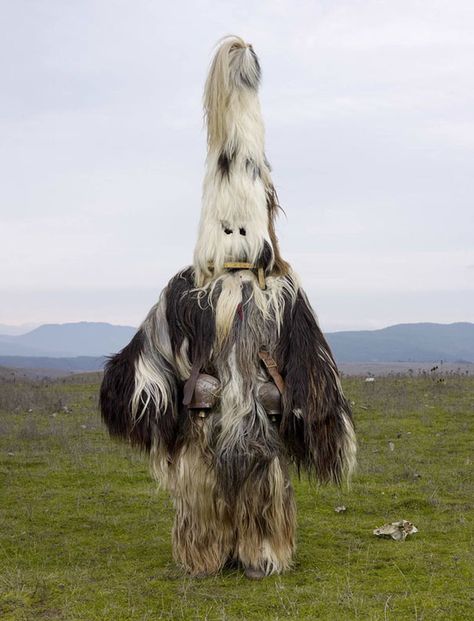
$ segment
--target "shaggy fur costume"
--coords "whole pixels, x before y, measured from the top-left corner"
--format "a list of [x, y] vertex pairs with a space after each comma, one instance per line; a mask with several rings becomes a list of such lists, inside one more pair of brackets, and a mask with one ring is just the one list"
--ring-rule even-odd
[[[350, 408], [341, 388], [336, 365], [305, 294], [289, 265], [281, 258], [274, 228], [277, 200], [264, 150], [264, 131], [258, 97], [260, 66], [252, 47], [236, 36], [223, 39], [213, 61], [205, 89], [204, 102], [208, 131], [208, 153], [203, 194], [203, 208], [193, 266], [182, 271], [170, 281], [129, 345], [107, 363], [101, 390], [101, 411], [110, 433], [150, 452], [153, 475], [173, 496], [176, 512], [172, 538], [175, 558], [191, 575], [213, 574], [232, 561], [241, 563], [250, 576], [277, 573], [291, 568], [295, 544], [295, 503], [288, 470], [291, 464], [315, 474], [320, 481], [342, 481], [354, 467], [356, 447]], [[217, 405], [203, 418], [183, 404], [184, 387], [194, 370], [214, 376], [220, 383]], [[266, 350], [276, 362], [285, 383], [279, 422], [272, 422], [262, 404], [259, 389], [271, 379], [258, 354]], [[228, 268], [229, 261], [251, 263], [251, 269]], [[258, 269], [265, 274], [264, 286], [257, 276]]]

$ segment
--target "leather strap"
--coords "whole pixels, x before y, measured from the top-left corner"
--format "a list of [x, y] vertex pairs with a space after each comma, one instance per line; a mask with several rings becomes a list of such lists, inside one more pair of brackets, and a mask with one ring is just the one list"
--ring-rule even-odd
[[[253, 263], [247, 262], [224, 262], [223, 264], [223, 268], [226, 269], [247, 269], [251, 270], [256, 269], [256, 267]], [[214, 268], [214, 264], [211, 260], [208, 264], [209, 269], [213, 270]]]
[[263, 362], [267, 370], [282, 396], [285, 388], [285, 383], [283, 378], [279, 372], [276, 362], [267, 351], [260, 351], [258, 355]]
[[193, 364], [190, 376], [184, 385], [183, 394], [183, 405], [189, 406], [192, 400], [196, 384], [201, 368], [201, 362], [197, 359]]
[[225, 262], [222, 266], [226, 269], [255, 269], [255, 267], [252, 263], [246, 262]]

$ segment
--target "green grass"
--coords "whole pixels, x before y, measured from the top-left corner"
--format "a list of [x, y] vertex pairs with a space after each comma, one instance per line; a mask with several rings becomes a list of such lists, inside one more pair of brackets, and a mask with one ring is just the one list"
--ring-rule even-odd
[[[248, 619], [358, 619], [362, 620], [447, 619], [473, 619], [472, 566], [472, 437], [471, 419], [474, 402], [474, 378], [451, 375], [442, 382], [432, 377], [386, 377], [369, 384], [357, 377], [344, 380], [346, 393], [353, 402], [360, 447], [358, 472], [349, 491], [311, 486], [305, 479], [295, 481], [299, 516], [298, 549], [294, 572], [255, 583], [247, 581], [238, 570], [202, 580], [186, 577], [171, 561], [170, 534], [173, 512], [169, 498], [150, 480], [146, 457], [108, 439], [96, 413], [98, 382], [79, 378], [44, 383], [3, 381], [0, 387], [0, 620], [63, 620]], [[420, 532], [401, 543], [372, 536], [373, 528], [397, 519], [413, 520]], [[334, 507], [344, 503], [347, 513], [334, 513]]]

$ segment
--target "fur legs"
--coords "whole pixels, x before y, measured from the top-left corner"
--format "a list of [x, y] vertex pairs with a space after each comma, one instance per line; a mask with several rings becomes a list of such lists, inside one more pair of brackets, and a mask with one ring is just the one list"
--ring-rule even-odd
[[268, 575], [285, 571], [291, 568], [295, 542], [296, 511], [292, 487], [287, 474], [283, 470], [279, 459], [275, 458], [264, 473], [260, 473], [256, 481], [252, 476], [246, 483], [238, 498], [235, 509], [234, 525], [236, 533], [235, 555], [245, 568], [249, 568], [262, 575]]
[[174, 465], [161, 463], [157, 451], [154, 455], [153, 464], [154, 472], [173, 496], [176, 513], [172, 535], [174, 558], [188, 573], [195, 576], [214, 574], [223, 568], [228, 561], [238, 561], [245, 567], [263, 576], [284, 571], [291, 567], [294, 548], [296, 514], [292, 488], [289, 479], [277, 457], [264, 470], [249, 478], [236, 497], [234, 506], [230, 508], [219, 491], [215, 472], [199, 446], [183, 448]]
[[205, 575], [215, 573], [221, 569], [231, 554], [234, 542], [231, 520], [226, 506], [216, 493], [216, 478], [199, 447], [188, 447], [183, 449], [176, 464], [175, 481], [172, 491], [176, 512], [172, 535], [174, 559], [191, 575]]
[[194, 576], [200, 576], [213, 574], [219, 571], [231, 556], [234, 542], [232, 526], [226, 507], [221, 504], [212, 496], [205, 499], [204, 503], [199, 501], [193, 504], [188, 498], [175, 498], [176, 515], [172, 533], [173, 553], [176, 562], [182, 566], [186, 572]]

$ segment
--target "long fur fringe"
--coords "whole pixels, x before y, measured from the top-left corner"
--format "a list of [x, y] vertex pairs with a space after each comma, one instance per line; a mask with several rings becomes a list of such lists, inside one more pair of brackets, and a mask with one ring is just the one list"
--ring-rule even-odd
[[[292, 276], [268, 278], [266, 291], [261, 290], [254, 275], [249, 272], [226, 273], [216, 280], [212, 288], [203, 291], [194, 287], [194, 272], [190, 267], [171, 280], [158, 305], [152, 310], [130, 345], [110, 361], [106, 369], [101, 396], [103, 416], [113, 434], [123, 437], [149, 450], [155, 434], [163, 434], [166, 447], [174, 448], [179, 437], [183, 438], [189, 414], [179, 403], [183, 384], [189, 375], [192, 362], [198, 360], [202, 371], [217, 375], [221, 382], [219, 422], [210, 439], [218, 479], [222, 491], [230, 498], [250, 473], [286, 451], [298, 466], [315, 473], [320, 481], [342, 481], [353, 469], [355, 461], [355, 443], [350, 407], [342, 392], [336, 365], [305, 295]], [[263, 349], [270, 351], [276, 358], [285, 381], [284, 412], [279, 435], [271, 426], [257, 396], [259, 385], [269, 379], [262, 368], [258, 354]]]
[[315, 473], [320, 482], [332, 481], [338, 483], [349, 479], [355, 467], [356, 445], [350, 406], [343, 393], [334, 359], [304, 292], [300, 289], [294, 303], [286, 305], [284, 327], [276, 352], [276, 357], [285, 378], [286, 387], [283, 400], [284, 408], [281, 429], [281, 434], [292, 458], [298, 466]]

